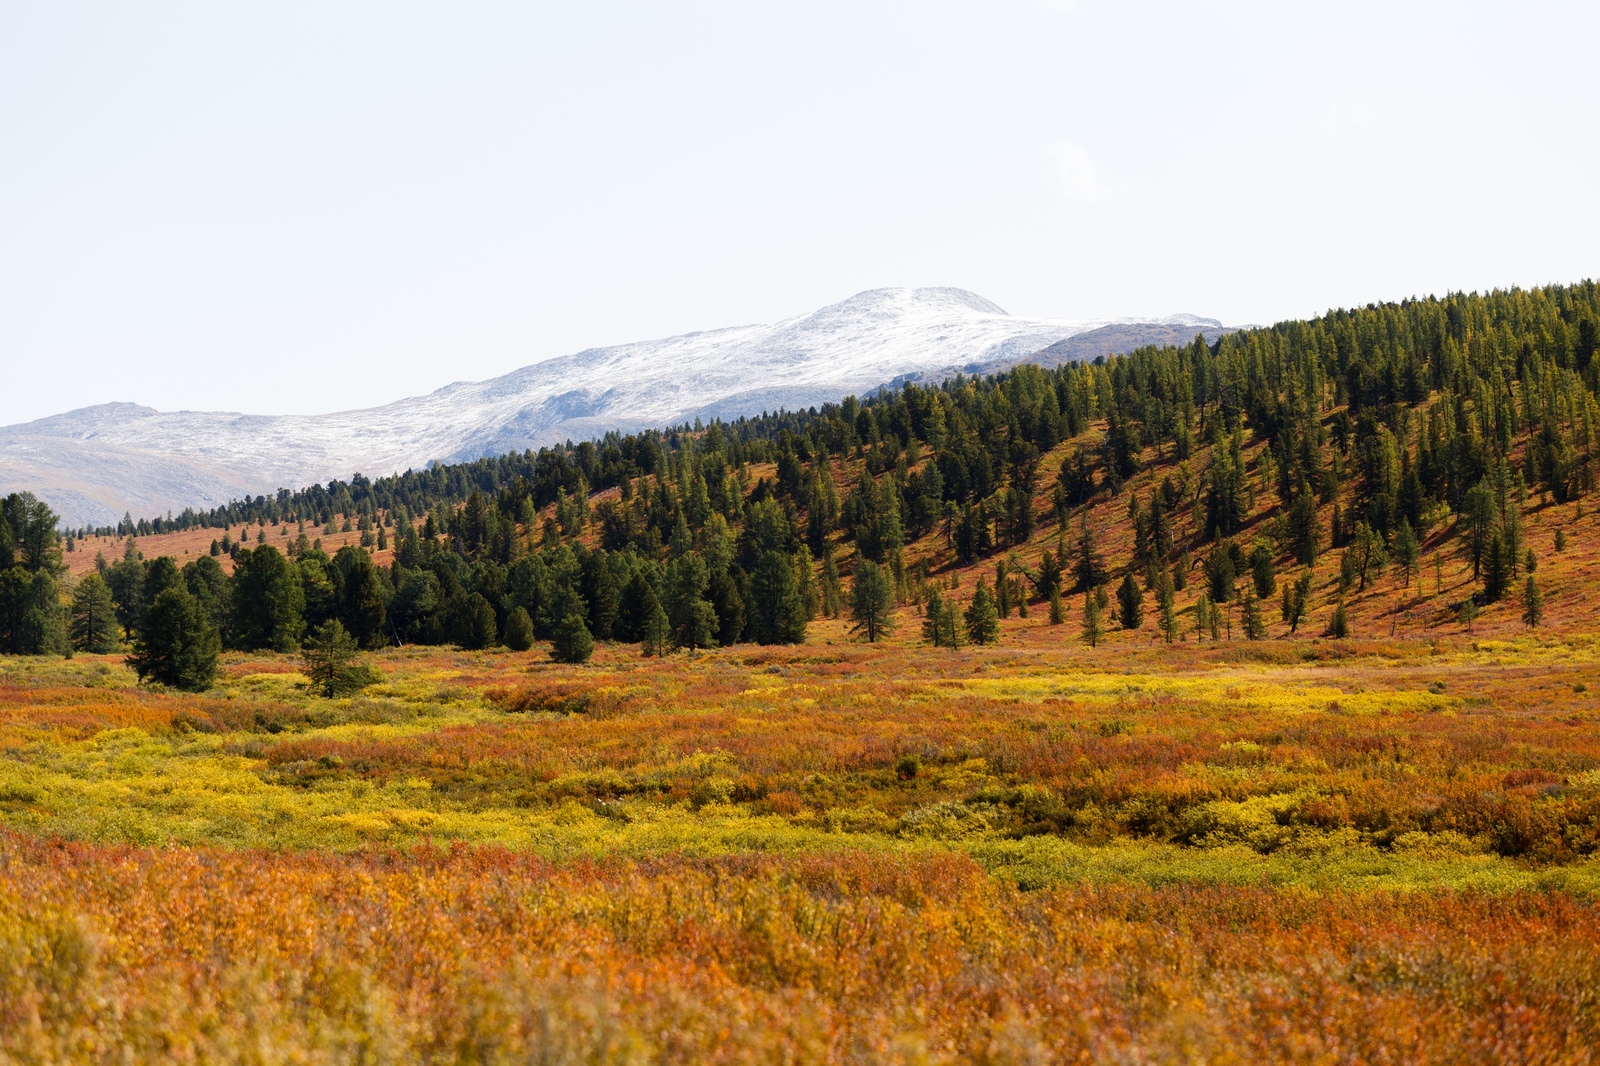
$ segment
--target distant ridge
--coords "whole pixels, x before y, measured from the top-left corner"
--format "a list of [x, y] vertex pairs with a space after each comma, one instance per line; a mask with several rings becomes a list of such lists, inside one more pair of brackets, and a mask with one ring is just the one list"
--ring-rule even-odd
[[1209, 345], [1225, 334], [1249, 327], [1225, 327], [1220, 321], [1189, 316], [1173, 316], [1184, 321], [1168, 325], [1152, 323], [1127, 324], [1123, 323], [1111, 324], [1063, 339], [1031, 355], [1025, 361], [1052, 368], [1068, 362], [1091, 361], [1098, 357], [1127, 353], [1146, 346], [1186, 345], [1200, 334]]
[[385, 406], [320, 415], [254, 415], [220, 412], [163, 412], [132, 403], [103, 404], [0, 429], [0, 493], [26, 489], [50, 503], [70, 526], [114, 524], [126, 511], [138, 518], [364, 474], [374, 478], [439, 461], [459, 461], [625, 431], [815, 406], [908, 381], [937, 382], [955, 374], [997, 372], [1024, 360], [1081, 358], [1061, 345], [1082, 336], [1095, 354], [1218, 333], [1221, 323], [1186, 315], [1154, 319], [1072, 321], [1013, 317], [989, 300], [957, 287], [875, 289], [780, 323], [739, 326], [590, 350], [537, 362], [488, 381], [457, 383]]

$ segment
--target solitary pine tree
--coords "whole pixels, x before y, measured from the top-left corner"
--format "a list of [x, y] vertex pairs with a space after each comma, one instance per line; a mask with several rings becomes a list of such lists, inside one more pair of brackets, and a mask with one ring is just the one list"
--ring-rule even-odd
[[1258, 641], [1267, 637], [1267, 630], [1254, 588], [1247, 587], [1244, 591], [1241, 607], [1241, 621], [1247, 640]]
[[858, 562], [853, 582], [851, 610], [854, 632], [865, 634], [870, 643], [893, 631], [894, 625], [891, 614], [893, 603], [893, 591], [890, 581], [881, 568], [868, 560]]
[[1158, 622], [1160, 630], [1167, 643], [1172, 643], [1179, 637], [1181, 629], [1175, 604], [1174, 590], [1169, 576], [1163, 571], [1158, 580], [1157, 590], [1158, 610]]
[[968, 637], [975, 644], [988, 644], [997, 642], [999, 637], [998, 612], [995, 602], [984, 581], [980, 578], [972, 599], [965, 612], [965, 618]]
[[1346, 639], [1349, 635], [1349, 626], [1344, 602], [1342, 595], [1337, 601], [1324, 635], [1337, 639]]
[[1096, 647], [1104, 634], [1100, 604], [1093, 592], [1087, 592], [1084, 598], [1081, 633], [1081, 639], [1092, 648]]
[[303, 665], [312, 689], [327, 699], [359, 690], [369, 679], [365, 672], [352, 669], [360, 651], [357, 641], [337, 618], [323, 622], [308, 634], [302, 654]]
[[1522, 615], [1522, 620], [1527, 627], [1532, 628], [1541, 624], [1543, 615], [1542, 595], [1535, 577], [1531, 574], [1526, 579], [1523, 599], [1524, 603]]
[[1117, 591], [1119, 624], [1125, 629], [1136, 630], [1142, 626], [1143, 616], [1143, 591], [1139, 586], [1131, 571], [1124, 578]]

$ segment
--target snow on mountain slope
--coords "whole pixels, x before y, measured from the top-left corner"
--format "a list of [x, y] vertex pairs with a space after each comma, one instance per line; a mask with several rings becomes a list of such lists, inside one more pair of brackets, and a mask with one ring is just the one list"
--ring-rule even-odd
[[812, 313], [769, 325], [749, 325], [591, 350], [536, 363], [487, 381], [454, 383], [427, 395], [372, 408], [309, 416], [267, 416], [188, 411], [165, 413], [132, 404], [106, 404], [0, 429], [0, 493], [27, 489], [51, 503], [70, 525], [113, 523], [127, 510], [141, 517], [363, 473], [374, 478], [437, 461], [451, 461], [711, 417], [731, 417], [815, 406], [902, 380], [938, 381], [954, 373], [998, 370], [1060, 341], [1113, 324], [1126, 328], [1128, 335], [1217, 332], [1220, 323], [1184, 315], [1164, 319], [1077, 322], [1014, 318], [987, 300], [958, 288], [874, 289]]

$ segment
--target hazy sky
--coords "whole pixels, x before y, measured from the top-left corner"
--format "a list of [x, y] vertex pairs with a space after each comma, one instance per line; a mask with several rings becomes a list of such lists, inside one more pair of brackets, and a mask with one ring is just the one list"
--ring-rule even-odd
[[1600, 90], [1593, 61], [1600, 6], [1593, 3], [860, 3], [70, 4], [0, 2], [0, 424], [109, 400], [275, 414], [371, 405], [588, 347], [799, 314], [873, 286], [952, 285], [973, 289], [1016, 314], [1083, 317], [1184, 312], [1259, 323], [1405, 295], [1584, 279], [1600, 273]]

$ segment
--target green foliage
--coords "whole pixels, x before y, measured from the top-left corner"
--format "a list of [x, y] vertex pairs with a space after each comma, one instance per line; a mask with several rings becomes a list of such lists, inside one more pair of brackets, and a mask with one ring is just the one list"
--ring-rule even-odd
[[66, 624], [66, 613], [61, 605], [59, 588], [50, 569], [45, 566], [33, 571], [19, 565], [0, 572], [0, 652], [27, 655], [60, 655], [70, 650]]
[[205, 691], [214, 681], [221, 638], [197, 601], [180, 584], [160, 591], [143, 614], [134, 635], [133, 652], [128, 661], [142, 681], [153, 681], [169, 687], [190, 691]]
[[1523, 598], [1523, 608], [1521, 619], [1525, 625], [1531, 628], [1541, 624], [1544, 615], [1542, 594], [1535, 577], [1531, 573], [1526, 580]]
[[551, 654], [554, 661], [566, 663], [584, 663], [593, 655], [594, 641], [582, 615], [574, 611], [566, 615], [553, 631], [551, 641]]
[[1143, 621], [1143, 607], [1144, 593], [1131, 572], [1126, 574], [1117, 591], [1118, 609], [1118, 622], [1124, 630], [1135, 630], [1141, 628]]
[[1092, 592], [1087, 592], [1084, 597], [1080, 639], [1092, 648], [1097, 647], [1104, 635], [1102, 612], [1098, 597]]
[[1350, 630], [1344, 601], [1342, 595], [1336, 602], [1325, 631], [1325, 635], [1337, 639], [1345, 639], [1349, 637]]
[[865, 635], [870, 643], [894, 631], [892, 612], [894, 601], [893, 588], [888, 578], [876, 564], [862, 559], [857, 564], [853, 581], [851, 606], [852, 630]]
[[460, 645], [468, 650], [480, 650], [492, 646], [498, 638], [499, 626], [493, 607], [482, 593], [473, 593], [466, 602], [461, 622]]
[[116, 650], [120, 641], [119, 627], [109, 587], [99, 574], [91, 572], [80, 579], [74, 592], [71, 609], [70, 634], [73, 648], [93, 654], [106, 654]]
[[761, 556], [751, 580], [752, 611], [750, 621], [750, 635], [757, 644], [793, 644], [803, 642], [807, 626], [805, 604], [795, 583], [795, 570], [786, 555], [776, 551], [767, 551]]
[[998, 614], [996, 603], [984, 580], [980, 578], [970, 602], [964, 614], [967, 636], [973, 644], [983, 645], [997, 642], [999, 637]]
[[359, 662], [359, 644], [338, 619], [332, 619], [322, 623], [307, 636], [302, 653], [302, 664], [312, 690], [325, 698], [344, 696], [360, 691], [378, 680], [375, 671]]
[[508, 614], [504, 632], [502, 636], [502, 643], [510, 650], [520, 652], [529, 650], [533, 645], [535, 637], [532, 621], [526, 609], [518, 605]]
[[289, 652], [298, 648], [304, 629], [305, 595], [298, 568], [271, 545], [239, 552], [235, 561], [231, 639], [233, 646], [246, 650], [261, 649]]

